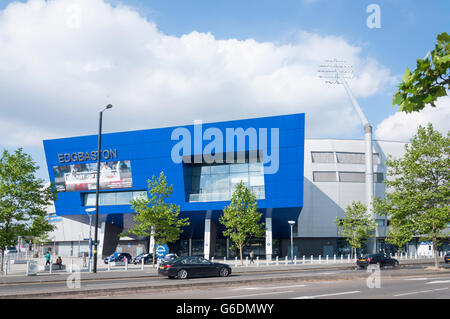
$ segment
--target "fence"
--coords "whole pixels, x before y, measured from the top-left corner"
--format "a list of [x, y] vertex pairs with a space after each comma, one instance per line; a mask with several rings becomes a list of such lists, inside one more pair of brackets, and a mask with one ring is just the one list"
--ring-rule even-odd
[[[276, 257], [272, 260], [256, 258], [252, 260], [247, 257], [242, 262], [236, 257], [234, 259], [221, 258], [219, 259], [211, 258], [212, 262], [216, 261], [222, 263], [227, 263], [235, 267], [257, 267], [272, 266], [295, 265], [344, 264], [355, 264], [357, 257], [350, 258], [350, 255], [314, 256], [306, 256], [304, 255], [299, 257], [295, 256], [292, 260], [286, 256], [282, 258]], [[31, 254], [24, 253], [10, 254], [5, 256], [4, 260], [3, 275], [27, 275], [27, 261], [35, 261], [38, 266], [38, 273], [59, 273], [58, 267], [45, 267], [46, 262], [44, 258], [32, 258]], [[99, 259], [97, 266], [97, 272], [112, 271], [139, 271], [150, 270], [157, 271], [158, 263], [155, 268], [150, 264], [144, 264], [144, 260], [137, 264], [127, 262], [112, 262], [104, 265], [103, 260]], [[64, 272], [72, 272], [75, 267], [83, 272], [92, 272], [92, 260], [73, 257], [73, 258], [64, 258], [63, 263], [65, 267]], [[434, 259], [434, 255], [424, 255], [401, 253], [400, 256], [390, 254], [391, 258], [396, 258], [400, 261], [421, 261]], [[439, 252], [439, 257], [443, 258], [445, 252]], [[53, 264], [55, 260], [53, 259], [49, 264]]]

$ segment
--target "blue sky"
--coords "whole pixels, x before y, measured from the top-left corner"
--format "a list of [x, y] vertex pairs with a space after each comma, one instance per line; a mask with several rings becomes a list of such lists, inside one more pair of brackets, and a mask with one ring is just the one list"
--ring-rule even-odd
[[[437, 34], [445, 31], [450, 32], [450, 1], [442, 0], [421, 1], [387, 0], [356, 1], [352, 0], [293, 0], [273, 1], [265, 0], [189, 1], [107, 0], [106, 2], [117, 8], [124, 4], [155, 25], [159, 33], [179, 39], [183, 36], [196, 31], [202, 34], [209, 33], [217, 40], [235, 39], [241, 41], [253, 39], [259, 44], [267, 42], [277, 46], [302, 43], [302, 32], [325, 38], [334, 37], [341, 39], [347, 44], [360, 49], [359, 57], [376, 60], [379, 66], [389, 71], [390, 82], [379, 87], [373, 94], [359, 94], [358, 100], [374, 128], [396, 112], [391, 104], [392, 96], [396, 88], [391, 79], [400, 79], [406, 67], [414, 68], [416, 59], [423, 56], [434, 47]], [[381, 28], [369, 29], [365, 23], [369, 15], [365, 9], [371, 4], [377, 4], [381, 10]], [[39, 173], [42, 178], [48, 178], [45, 168], [45, 162], [41, 145], [30, 144], [25, 146], [25, 150], [32, 154], [42, 168]], [[327, 133], [318, 137], [362, 138], [362, 134], [357, 128], [345, 132]], [[90, 115], [93, 120], [87, 124], [91, 125], [92, 129], [68, 132], [68, 136], [76, 134], [95, 134], [96, 111]], [[11, 149], [22, 145], [18, 142], [9, 144], [0, 140], [0, 147]], [[14, 116], [10, 111], [0, 116], [0, 120], [11, 121]], [[9, 104], [19, 103], [19, 97], [12, 96], [4, 98]], [[4, 10], [12, 1], [0, 0], [0, 10]], [[118, 125], [109, 127], [110, 131], [123, 130], [123, 126]], [[41, 93], [38, 98], [43, 105], [49, 102]], [[349, 100], [344, 98], [336, 102], [349, 106]], [[38, 130], [48, 130], [48, 124], [43, 124]], [[332, 57], [334, 52], [323, 52], [323, 54]], [[28, 57], [31, 62], [34, 58], [31, 50]], [[39, 36], [49, 31], [43, 27]], [[66, 115], [62, 115], [54, 121], [60, 121]], [[46, 80], [46, 73], [39, 76]], [[159, 126], [153, 122], [149, 127]], [[43, 138], [53, 137], [50, 133]], [[303, 112], [300, 106], [297, 112]]]

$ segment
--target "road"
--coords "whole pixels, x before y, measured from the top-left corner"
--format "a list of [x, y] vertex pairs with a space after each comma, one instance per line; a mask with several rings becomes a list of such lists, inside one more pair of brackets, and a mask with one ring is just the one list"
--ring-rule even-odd
[[78, 287], [69, 286], [66, 278], [70, 279], [71, 275], [60, 275], [60, 280], [47, 282], [34, 283], [30, 282], [0, 284], [0, 298], [75, 298], [168, 299], [238, 299], [303, 299], [332, 299], [336, 298], [355, 299], [393, 299], [397, 298], [444, 299], [450, 299], [450, 274], [449, 269], [441, 272], [424, 270], [424, 267], [407, 267], [394, 269], [383, 269], [378, 272], [348, 269], [292, 269], [283, 271], [277, 270], [236, 272], [227, 278], [196, 278], [184, 280], [177, 280], [148, 275], [144, 277], [112, 278], [81, 280]]
[[[222, 300], [231, 299], [332, 299], [340, 298], [351, 299], [445, 299], [450, 299], [450, 275], [431, 275], [433, 276], [422, 277], [414, 276], [396, 279], [381, 279], [379, 287], [369, 288], [366, 280], [362, 279], [352, 280], [329, 280], [313, 282], [299, 282], [275, 284], [259, 284], [255, 283], [233, 287], [223, 287], [167, 291], [157, 291], [149, 293], [125, 294], [111, 297], [109, 298], [132, 299], [186, 299], [188, 295], [190, 299], [218, 299]], [[198, 280], [196, 279], [189, 279], [192, 281]]]

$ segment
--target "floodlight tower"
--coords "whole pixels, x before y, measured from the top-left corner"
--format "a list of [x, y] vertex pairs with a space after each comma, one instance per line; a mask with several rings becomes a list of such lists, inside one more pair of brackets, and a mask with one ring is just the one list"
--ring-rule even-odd
[[[354, 108], [360, 119], [364, 129], [365, 141], [365, 164], [366, 168], [365, 175], [365, 183], [366, 197], [367, 213], [374, 221], [373, 204], [374, 191], [373, 174], [373, 163], [372, 140], [372, 127], [363, 112], [359, 104], [353, 95], [351, 90], [346, 81], [347, 78], [353, 78], [352, 66], [345, 64], [345, 61], [335, 59], [325, 60], [325, 64], [319, 65], [320, 78], [330, 79], [324, 82], [331, 84], [343, 84], [347, 94], [351, 101]], [[369, 253], [376, 253], [376, 238], [373, 237], [368, 240], [368, 249]]]

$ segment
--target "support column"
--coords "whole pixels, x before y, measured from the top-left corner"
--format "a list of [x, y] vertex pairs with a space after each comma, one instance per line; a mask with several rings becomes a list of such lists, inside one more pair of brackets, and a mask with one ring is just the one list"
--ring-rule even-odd
[[205, 218], [205, 227], [204, 248], [204, 257], [205, 259], [209, 259], [214, 256], [215, 252], [215, 248], [217, 231], [217, 227], [215, 223], [209, 218]]
[[205, 219], [205, 223], [204, 240], [204, 257], [205, 259], [209, 259], [210, 257], [210, 247], [211, 229], [211, 219]]
[[266, 217], [265, 221], [266, 229], [266, 260], [267, 260], [271, 261], [272, 259], [273, 246], [272, 243], [272, 218], [270, 217]]

